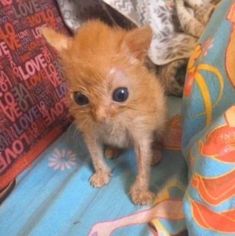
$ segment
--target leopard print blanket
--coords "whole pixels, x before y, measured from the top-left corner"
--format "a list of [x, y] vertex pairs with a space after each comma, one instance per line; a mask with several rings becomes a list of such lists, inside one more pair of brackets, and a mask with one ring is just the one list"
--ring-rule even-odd
[[100, 18], [112, 24], [117, 24], [123, 26], [128, 25], [129, 28], [131, 24], [138, 27], [144, 25], [150, 25], [154, 33], [149, 52], [149, 56], [150, 60], [148, 64], [157, 73], [164, 85], [167, 93], [172, 95], [181, 96], [182, 93], [187, 62], [190, 55], [198, 39], [202, 33], [204, 28], [210, 17], [210, 16], [219, 0], [147, 0], [143, 1], [127, 0], [91, 0], [81, 1], [57, 0], [60, 9], [65, 22], [72, 31], [75, 31], [80, 25], [84, 21], [91, 18]]

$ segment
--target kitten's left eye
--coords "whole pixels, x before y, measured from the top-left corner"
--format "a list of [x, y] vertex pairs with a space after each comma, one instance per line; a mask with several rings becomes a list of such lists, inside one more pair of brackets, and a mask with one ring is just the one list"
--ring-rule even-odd
[[83, 94], [79, 92], [74, 92], [73, 94], [73, 98], [76, 103], [81, 106], [84, 106], [88, 104], [89, 103], [89, 99]]
[[122, 102], [126, 101], [129, 95], [128, 89], [125, 87], [122, 87], [115, 89], [113, 93], [113, 96], [112, 97], [114, 101], [118, 102]]

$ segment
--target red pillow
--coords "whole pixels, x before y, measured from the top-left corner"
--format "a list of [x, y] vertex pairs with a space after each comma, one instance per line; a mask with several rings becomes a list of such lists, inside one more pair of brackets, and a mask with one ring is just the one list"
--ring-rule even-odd
[[69, 124], [70, 120], [65, 99], [66, 87], [56, 55], [53, 50], [49, 47], [39, 33], [39, 28], [43, 25], [49, 25], [62, 31], [66, 31], [62, 21], [55, 1], [49, 0], [30, 0], [32, 1], [20, 0], [16, 1], [10, 0], [0, 0], [0, 190], [4, 187], [30, 164], [52, 142], [58, 137]]

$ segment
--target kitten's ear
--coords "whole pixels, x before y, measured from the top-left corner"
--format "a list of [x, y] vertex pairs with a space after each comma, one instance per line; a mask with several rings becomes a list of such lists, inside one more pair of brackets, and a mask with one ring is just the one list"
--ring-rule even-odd
[[125, 36], [121, 46], [124, 50], [128, 50], [131, 55], [135, 57], [135, 58], [139, 60], [143, 60], [147, 54], [152, 38], [152, 30], [150, 26], [145, 26], [143, 27], [134, 29], [128, 32], [127, 32], [126, 36]]
[[41, 33], [49, 44], [53, 47], [59, 52], [60, 52], [65, 49], [67, 49], [71, 40], [70, 37], [57, 32], [53, 29], [45, 27], [42, 27], [40, 30]]

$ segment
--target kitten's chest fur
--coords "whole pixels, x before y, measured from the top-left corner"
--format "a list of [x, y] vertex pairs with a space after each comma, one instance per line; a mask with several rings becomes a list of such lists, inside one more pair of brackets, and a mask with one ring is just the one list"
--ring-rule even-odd
[[120, 124], [116, 124], [112, 123], [113, 124], [106, 124], [99, 127], [98, 134], [100, 139], [103, 143], [104, 144], [116, 147], [122, 148], [126, 148], [130, 146], [131, 145], [131, 141], [129, 133], [127, 128]]

